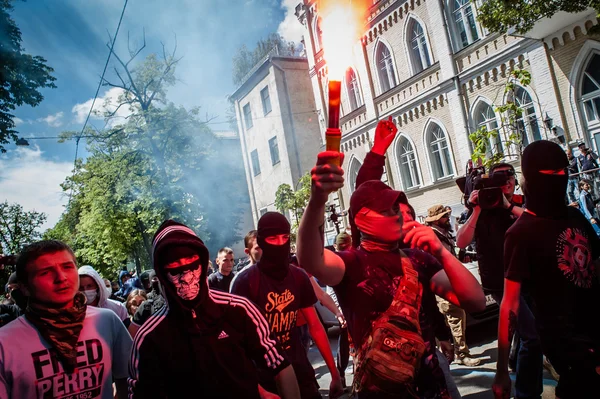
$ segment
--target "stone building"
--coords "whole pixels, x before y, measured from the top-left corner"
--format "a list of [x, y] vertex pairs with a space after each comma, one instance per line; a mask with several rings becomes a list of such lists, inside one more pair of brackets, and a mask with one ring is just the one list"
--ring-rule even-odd
[[[374, 0], [362, 27], [362, 37], [355, 44], [353, 62], [342, 83], [342, 150], [345, 154], [346, 184], [340, 195], [333, 199], [341, 208], [348, 207], [357, 172], [371, 146], [377, 121], [392, 116], [400, 131], [387, 154], [386, 173], [382, 179], [397, 189], [405, 191], [419, 216], [425, 215], [428, 207], [438, 203], [452, 206], [455, 217], [464, 209], [455, 179], [463, 175], [473, 150], [468, 135], [482, 126], [492, 129], [501, 128], [496, 146], [504, 146], [510, 132], [502, 128], [503, 120], [495, 108], [509, 100], [516, 101], [524, 112], [517, 122], [526, 143], [541, 139], [560, 140], [573, 148], [582, 139], [598, 151], [600, 134], [600, 35], [588, 32], [597, 22], [593, 8], [578, 14], [559, 13], [550, 19], [541, 19], [527, 35], [490, 34], [476, 21], [477, 4], [468, 0]], [[305, 42], [316, 106], [320, 115], [327, 115], [327, 66], [323, 56], [318, 1], [306, 0], [296, 8], [296, 15], [305, 28]], [[512, 69], [523, 69], [531, 72], [532, 82], [524, 87], [516, 87], [514, 98], [506, 98], [504, 90]], [[323, 143], [326, 126], [322, 118], [320, 128]]]
[[239, 88], [232, 94], [238, 123], [238, 127], [254, 225], [265, 212], [276, 210], [274, 205], [276, 189], [282, 184], [288, 184], [294, 189], [300, 178], [314, 166], [321, 144], [321, 139], [314, 97], [308, 72], [309, 66], [306, 57], [280, 56], [275, 52], [271, 52], [247, 74]]

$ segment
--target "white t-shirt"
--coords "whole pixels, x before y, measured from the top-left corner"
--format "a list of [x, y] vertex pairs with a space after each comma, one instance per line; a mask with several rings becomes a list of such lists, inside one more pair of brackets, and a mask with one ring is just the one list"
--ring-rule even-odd
[[113, 399], [112, 384], [114, 380], [128, 377], [128, 364], [132, 343], [132, 339], [121, 321], [113, 311], [88, 306], [84, 323], [77, 346], [78, 353], [76, 370], [70, 374], [65, 374], [54, 350], [23, 315], [0, 329], [0, 399], [32, 399], [36, 398], [51, 399]]

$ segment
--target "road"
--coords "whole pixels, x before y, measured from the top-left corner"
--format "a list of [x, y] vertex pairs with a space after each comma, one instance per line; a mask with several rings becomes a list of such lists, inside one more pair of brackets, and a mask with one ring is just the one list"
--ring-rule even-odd
[[[472, 354], [481, 359], [481, 365], [471, 368], [455, 364], [451, 364], [451, 372], [463, 398], [468, 399], [492, 399], [491, 387], [496, 368], [497, 324], [491, 321], [470, 328], [467, 332], [467, 340]], [[309, 358], [315, 370], [323, 398], [328, 398], [328, 390], [331, 379], [329, 372], [314, 344], [309, 351]], [[544, 370], [544, 386], [543, 399], [554, 399], [554, 389], [556, 382], [546, 370]], [[330, 344], [335, 358], [337, 348], [337, 333], [334, 329], [330, 329]], [[346, 373], [346, 381], [350, 386], [352, 379], [352, 368], [350, 364]], [[511, 374], [514, 390], [514, 373]], [[349, 398], [346, 394], [343, 398]]]

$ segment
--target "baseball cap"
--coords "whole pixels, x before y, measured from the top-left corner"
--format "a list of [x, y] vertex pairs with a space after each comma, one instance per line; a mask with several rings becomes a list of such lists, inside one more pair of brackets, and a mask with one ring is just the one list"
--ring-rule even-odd
[[376, 212], [382, 212], [390, 209], [397, 203], [409, 204], [407, 198], [404, 192], [394, 190], [380, 180], [371, 180], [365, 182], [358, 187], [352, 195], [350, 201], [350, 210], [352, 214], [352, 217], [356, 216], [361, 209], [365, 207]]

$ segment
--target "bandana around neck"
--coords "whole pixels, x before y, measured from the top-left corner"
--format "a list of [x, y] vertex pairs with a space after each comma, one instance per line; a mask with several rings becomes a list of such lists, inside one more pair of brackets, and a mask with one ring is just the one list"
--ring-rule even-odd
[[25, 314], [28, 321], [35, 326], [44, 339], [56, 350], [65, 372], [69, 373], [73, 372], [77, 362], [77, 344], [86, 314], [86, 298], [81, 292], [77, 292], [74, 299], [74, 306], [66, 309], [52, 309], [39, 307], [34, 304], [29, 304], [26, 309]]

